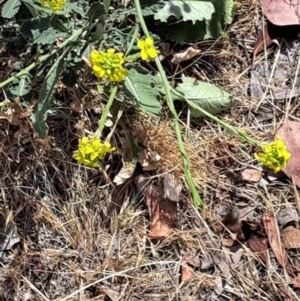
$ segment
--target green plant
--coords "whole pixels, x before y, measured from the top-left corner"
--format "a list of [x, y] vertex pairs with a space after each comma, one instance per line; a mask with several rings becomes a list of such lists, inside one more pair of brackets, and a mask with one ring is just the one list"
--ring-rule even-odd
[[[139, 0], [134, 0], [130, 6], [126, 8], [119, 3], [108, 0], [90, 2], [86, 0], [75, 1], [51, 0], [6, 0], [1, 12], [3, 28], [3, 20], [8, 20], [18, 28], [17, 35], [26, 45], [26, 52], [19, 54], [26, 59], [14, 63], [14, 68], [9, 78], [0, 83], [0, 88], [4, 88], [9, 99], [18, 96], [25, 105], [33, 99], [32, 87], [46, 74], [31, 116], [33, 126], [41, 137], [46, 137], [48, 132], [47, 116], [52, 113], [52, 108], [55, 103], [57, 82], [61, 82], [66, 86], [71, 87], [80, 82], [80, 76], [87, 69], [98, 78], [98, 90], [108, 90], [111, 94], [99, 121], [99, 128], [93, 137], [97, 137], [96, 147], [101, 152], [101, 137], [109, 111], [117, 95], [121, 95], [128, 106], [133, 106], [151, 116], [159, 118], [164, 99], [174, 119], [175, 130], [184, 166], [185, 177], [196, 205], [201, 207], [202, 203], [190, 172], [188, 157], [185, 150], [177, 113], [173, 101], [186, 101], [195, 117], [210, 117], [253, 144], [251, 138], [223, 122], [214, 115], [233, 105], [234, 101], [231, 95], [209, 83], [196, 82], [191, 78], [183, 77], [181, 82], [174, 86], [169, 82], [159, 59], [157, 45], [160, 37], [154, 34], [150, 34], [145, 21], [151, 18], [159, 22], [162, 37], [164, 35], [180, 43], [210, 38], [218, 38], [224, 27], [232, 21], [233, 13], [233, 0], [213, 1], [198, 0], [190, 1], [143, 1], [142, 7]], [[87, 147], [89, 140], [82, 138], [75, 158], [81, 163], [95, 167], [103, 157], [98, 155], [97, 150]], [[142, 60], [149, 62], [154, 61], [158, 72], [151, 72], [141, 64]], [[9, 33], [4, 32], [4, 38], [7, 48], [14, 47], [9, 39]], [[194, 27], [197, 27], [198, 36], [190, 37], [186, 32], [195, 32]], [[145, 39], [138, 38], [141, 26]], [[128, 22], [128, 18], [135, 18], [135, 22]], [[167, 33], [172, 25], [172, 36]], [[171, 21], [176, 20], [176, 27]]]
[[287, 148], [283, 140], [278, 136], [277, 136], [275, 140], [275, 141], [265, 144], [261, 146], [261, 152], [257, 154], [255, 154], [255, 158], [263, 165], [271, 169], [276, 173], [285, 168], [291, 156], [291, 155], [287, 150]]

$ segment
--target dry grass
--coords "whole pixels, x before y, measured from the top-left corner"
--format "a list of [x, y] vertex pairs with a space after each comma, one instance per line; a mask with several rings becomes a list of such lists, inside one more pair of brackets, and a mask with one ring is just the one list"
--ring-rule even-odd
[[[2, 254], [0, 270], [0, 300], [106, 300], [160, 300], [285, 300], [279, 290], [285, 287], [286, 281], [283, 271], [270, 252], [272, 267], [268, 273], [261, 261], [243, 244], [228, 249], [222, 245], [222, 235], [215, 235], [209, 227], [211, 223], [219, 220], [230, 207], [242, 201], [253, 206], [255, 220], [260, 221], [263, 208], [269, 207], [276, 211], [285, 206], [296, 207], [293, 186], [287, 181], [276, 181], [264, 186], [244, 182], [241, 178], [241, 171], [247, 167], [256, 165], [252, 156], [252, 148], [208, 119], [187, 126], [183, 119], [182, 127], [191, 164], [192, 173], [206, 206], [200, 214], [188, 201], [178, 205], [179, 216], [176, 231], [168, 238], [158, 241], [151, 241], [143, 234], [148, 232], [149, 222], [145, 205], [131, 183], [124, 189], [116, 188], [105, 180], [102, 173], [81, 167], [70, 160], [83, 127], [89, 130], [95, 130], [102, 106], [101, 99], [93, 97], [92, 92], [85, 97], [86, 89], [82, 86], [80, 90], [65, 90], [65, 100], [56, 107], [56, 118], [51, 118], [49, 139], [41, 140], [36, 137], [26, 116], [16, 126], [3, 119], [0, 123], [0, 165], [1, 183], [0, 206], [2, 223], [9, 219], [16, 224], [21, 241], [19, 245]], [[267, 139], [285, 116], [271, 100], [263, 99], [257, 114], [255, 110], [258, 102], [245, 95], [245, 88], [249, 83], [250, 55], [261, 23], [258, 6], [255, 1], [239, 1], [240, 5], [235, 24], [229, 28], [229, 39], [213, 43], [204, 43], [203, 57], [194, 61], [185, 72], [190, 72], [193, 76], [218, 84], [235, 95], [238, 104], [222, 117], [232, 124], [247, 131], [259, 140]], [[162, 158], [158, 167], [158, 173], [172, 172], [182, 179], [182, 168], [171, 121], [167, 120], [159, 124], [139, 118], [130, 124], [134, 132], [143, 140], [145, 147], [157, 151]], [[195, 270], [193, 276], [186, 282], [181, 282], [181, 262], [185, 262]], [[299, 254], [295, 251], [288, 254], [296, 265]], [[294, 111], [293, 116], [300, 115], [295, 103], [291, 103], [290, 111]], [[227, 282], [217, 297], [218, 288], [222, 287], [222, 279]], [[88, 107], [91, 97], [95, 110]], [[293, 296], [300, 292], [287, 289]], [[185, 190], [184, 197], [188, 200], [188, 194]], [[268, 120], [266, 114], [272, 114]], [[84, 103], [84, 110], [79, 106]]]

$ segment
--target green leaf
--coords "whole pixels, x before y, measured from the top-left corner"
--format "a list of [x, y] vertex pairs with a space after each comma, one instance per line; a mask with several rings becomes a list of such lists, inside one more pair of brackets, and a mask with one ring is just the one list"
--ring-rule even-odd
[[111, 0], [102, 0], [101, 2], [105, 5], [106, 11], [107, 12], [111, 4]]
[[154, 15], [154, 19], [159, 20], [162, 22], [167, 22], [169, 17], [173, 16], [178, 20], [182, 19], [184, 21], [192, 21], [193, 25], [197, 21], [199, 21], [211, 19], [212, 15], [215, 11], [214, 5], [210, 2], [206, 1], [190, 1], [174, 0], [166, 2], [164, 7]]
[[68, 36], [68, 33], [55, 30], [54, 28], [50, 27], [41, 33], [34, 41], [35, 44], [43, 44], [41, 45], [51, 44], [55, 42], [58, 38], [64, 38]]
[[102, 40], [103, 35], [104, 31], [104, 25], [102, 23], [98, 23], [96, 26], [95, 32], [93, 34], [90, 41], [93, 42]]
[[32, 113], [31, 118], [33, 125], [38, 134], [43, 138], [47, 137], [48, 127], [46, 123], [48, 114], [51, 113], [51, 108], [54, 102], [54, 90], [59, 76], [63, 68], [63, 60], [64, 54], [62, 54], [56, 61], [52, 66], [48, 72], [42, 85], [39, 97], [38, 102], [35, 106]]
[[206, 26], [205, 21], [196, 21], [194, 25], [191, 21], [187, 21], [189, 22], [180, 22], [172, 24], [161, 24], [160, 29], [170, 40], [175, 41], [179, 43], [185, 43], [183, 42], [192, 43], [197, 42], [201, 40], [204, 40], [206, 33]]
[[62, 38], [67, 36], [68, 34], [69, 33], [59, 31], [50, 26], [50, 18], [48, 17], [41, 17], [43, 18], [38, 18], [33, 20], [27, 21], [24, 22], [20, 29], [21, 33], [26, 37], [32, 39], [34, 44], [40, 44], [45, 45], [54, 43], [58, 38]]
[[158, 12], [162, 9], [164, 5], [164, 1], [160, 0], [143, 0], [145, 1], [140, 1], [142, 2], [141, 4], [142, 12], [144, 16], [148, 16], [153, 15]]
[[214, 38], [218, 38], [222, 32], [225, 26], [233, 21], [233, 14], [234, 0], [210, 0], [214, 7], [215, 11], [212, 15], [210, 19], [195, 22], [191, 21], [183, 21], [170, 23], [161, 23], [160, 28], [161, 32], [165, 35], [170, 39], [179, 43], [193, 43], [202, 40]]
[[222, 32], [226, 24], [231, 24], [233, 20], [233, 16], [234, 0], [210, 0], [213, 4], [215, 8], [215, 12], [212, 17], [211, 20], [207, 20], [206, 23], [206, 33], [204, 39], [217, 38]]
[[99, 2], [94, 2], [90, 7], [87, 13], [88, 18], [91, 23], [98, 19], [102, 16], [106, 14], [106, 8], [104, 4]]
[[29, 86], [27, 80], [26, 82], [25, 78], [21, 78], [16, 86], [12, 86], [10, 89], [10, 91], [13, 95], [17, 96], [22, 97], [26, 95], [31, 91], [31, 87]]
[[139, 73], [136, 69], [133, 68], [129, 70], [128, 78], [127, 76], [124, 83], [124, 91], [126, 96], [130, 98], [134, 98], [139, 108], [148, 114], [158, 118], [161, 110], [161, 103], [159, 99], [160, 95], [159, 90], [155, 87], [154, 83], [154, 79], [152, 75]]
[[[183, 94], [183, 96], [195, 104], [208, 112], [212, 114], [216, 114], [220, 112], [233, 106], [234, 102], [233, 97], [228, 93], [214, 85], [209, 83], [199, 81], [195, 81], [195, 79], [190, 77], [183, 77], [182, 83], [178, 84], [177, 91]], [[197, 118], [205, 116], [195, 108], [190, 107], [191, 113], [192, 116]]]
[[19, 8], [21, 4], [20, 0], [7, 0], [7, 2], [3, 5], [1, 14], [3, 18], [7, 18], [9, 19], [13, 17], [19, 10]]
[[32, 3], [28, 1], [22, 1], [23, 3], [27, 8], [31, 14], [34, 18], [38, 16], [37, 10], [35, 8], [33, 4], [32, 6]]
[[83, 17], [85, 17], [85, 13], [83, 9], [76, 3], [72, 3], [69, 1], [67, 1], [65, 7], [65, 9], [69, 12], [71, 11], [76, 13]]

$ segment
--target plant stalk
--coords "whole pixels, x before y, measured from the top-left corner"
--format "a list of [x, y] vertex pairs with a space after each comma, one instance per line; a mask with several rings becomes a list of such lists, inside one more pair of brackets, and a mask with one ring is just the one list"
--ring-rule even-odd
[[[184, 167], [185, 177], [188, 185], [191, 191], [194, 203], [198, 207], [203, 207], [203, 203], [199, 195], [190, 171], [189, 162], [187, 154], [185, 150], [181, 134], [180, 126], [179, 125], [178, 116], [173, 103], [171, 92], [171, 88], [166, 76], [165, 72], [158, 58], [156, 58], [155, 61], [157, 67], [162, 79], [166, 93], [167, 104], [174, 118], [175, 126], [175, 132], [177, 137], [178, 145], [179, 149], [181, 153]], [[135, 7], [137, 11], [137, 16], [142, 29], [147, 38], [150, 35], [145, 22], [142, 12], [141, 6], [139, 0], [134, 0]]]
[[117, 93], [118, 87], [118, 85], [114, 85], [111, 91], [109, 99], [106, 105], [99, 121], [98, 129], [97, 132], [97, 136], [98, 134], [100, 138], [101, 137], [103, 129], [104, 129], [108, 114]]
[[202, 114], [216, 122], [226, 129], [230, 132], [237, 136], [238, 136], [250, 144], [254, 146], [257, 146], [261, 144], [260, 142], [254, 139], [244, 132], [237, 128], [229, 124], [216, 116], [213, 115], [194, 103], [185, 97], [173, 88], [171, 88], [171, 92], [175, 95], [180, 99], [184, 100], [188, 105], [196, 110], [200, 111]]

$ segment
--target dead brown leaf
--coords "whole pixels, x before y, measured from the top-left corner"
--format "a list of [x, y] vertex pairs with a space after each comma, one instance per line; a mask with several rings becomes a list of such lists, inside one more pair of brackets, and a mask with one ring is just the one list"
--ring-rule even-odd
[[249, 248], [257, 254], [265, 264], [268, 270], [269, 265], [269, 261], [267, 253], [268, 248], [267, 239], [262, 237], [252, 236], [248, 241]]
[[164, 177], [163, 183], [164, 185], [164, 197], [172, 201], [179, 202], [179, 198], [182, 188], [181, 184], [179, 182], [175, 177], [175, 176], [169, 173], [167, 173]]
[[296, 209], [292, 207], [287, 207], [282, 209], [277, 213], [276, 218], [279, 226], [282, 228], [289, 223], [294, 222], [299, 222], [300, 218], [299, 219], [299, 215]]
[[288, 177], [292, 178], [297, 186], [300, 187], [300, 123], [295, 121], [288, 121], [277, 131], [277, 135], [279, 135], [285, 143], [289, 152], [291, 153], [291, 157], [287, 163], [286, 167], [283, 171]]
[[293, 270], [288, 261], [288, 260], [286, 252], [281, 243], [276, 219], [273, 212], [270, 210], [266, 209], [263, 214], [263, 224], [268, 238], [269, 244], [271, 247], [278, 262], [282, 267], [286, 269], [289, 274], [293, 274]]
[[181, 62], [189, 60], [196, 56], [200, 54], [201, 52], [196, 45], [195, 45], [186, 49], [174, 54], [172, 60], [170, 61], [174, 64], [177, 64]]
[[242, 175], [243, 180], [253, 182], [257, 182], [261, 179], [262, 173], [260, 170], [248, 168], [244, 170], [243, 170], [241, 175]]
[[291, 283], [294, 287], [295, 288], [300, 288], [300, 273], [298, 273], [298, 275], [294, 278], [292, 279], [290, 285]]
[[292, 226], [287, 226], [282, 232], [282, 240], [283, 244], [286, 249], [295, 249], [300, 248], [300, 230]]
[[253, 53], [252, 64], [254, 64], [254, 61], [257, 55], [261, 52], [266, 48], [267, 48], [274, 43], [275, 43], [279, 46], [278, 40], [270, 38], [269, 31], [269, 27], [270, 26], [266, 25], [265, 26], [259, 33], [253, 49]]
[[300, 12], [300, 7], [298, 2], [297, 1], [275, 0], [277, 1], [264, 0], [260, 0], [260, 1], [264, 15], [266, 16], [269, 21], [276, 25], [284, 26], [287, 25], [296, 25], [300, 24], [299, 18]]
[[200, 261], [199, 254], [198, 250], [193, 248], [194, 249], [190, 249], [182, 250], [183, 255], [182, 253], [183, 262], [185, 262], [191, 266], [194, 267], [200, 267]]
[[27, 118], [31, 115], [33, 107], [34, 106], [30, 106], [25, 109], [24, 109], [17, 103], [12, 103], [2, 114], [1, 112], [0, 119], [4, 119], [8, 120], [10, 124], [14, 125], [18, 125], [23, 121], [21, 120]]
[[231, 263], [231, 265], [233, 268], [237, 268], [240, 264], [240, 261], [244, 252], [244, 250], [241, 246], [241, 248], [237, 250], [237, 251], [233, 253], [233, 251], [230, 255]]
[[132, 168], [129, 166], [123, 166], [121, 170], [119, 172], [114, 178], [113, 183], [115, 183], [117, 186], [123, 184], [124, 182], [132, 177], [134, 170], [134, 168]]
[[234, 244], [235, 242], [236, 241], [230, 238], [222, 238], [222, 245], [226, 247], [232, 247]]
[[157, 170], [157, 163], [161, 158], [156, 151], [146, 150], [144, 150], [140, 155], [138, 162], [143, 166], [143, 170], [148, 171], [149, 171]]
[[185, 262], [183, 262], [181, 266], [181, 281], [184, 282], [188, 281], [191, 277], [194, 271], [192, 267], [190, 266]]
[[173, 232], [176, 222], [177, 218], [177, 204], [167, 199], [163, 198], [164, 191], [162, 185], [155, 185], [149, 182], [149, 180], [144, 175], [140, 175], [136, 177], [135, 181], [138, 188], [139, 192], [143, 194], [146, 205], [148, 209], [150, 220], [150, 238], [156, 238], [165, 237], [169, 235]]

